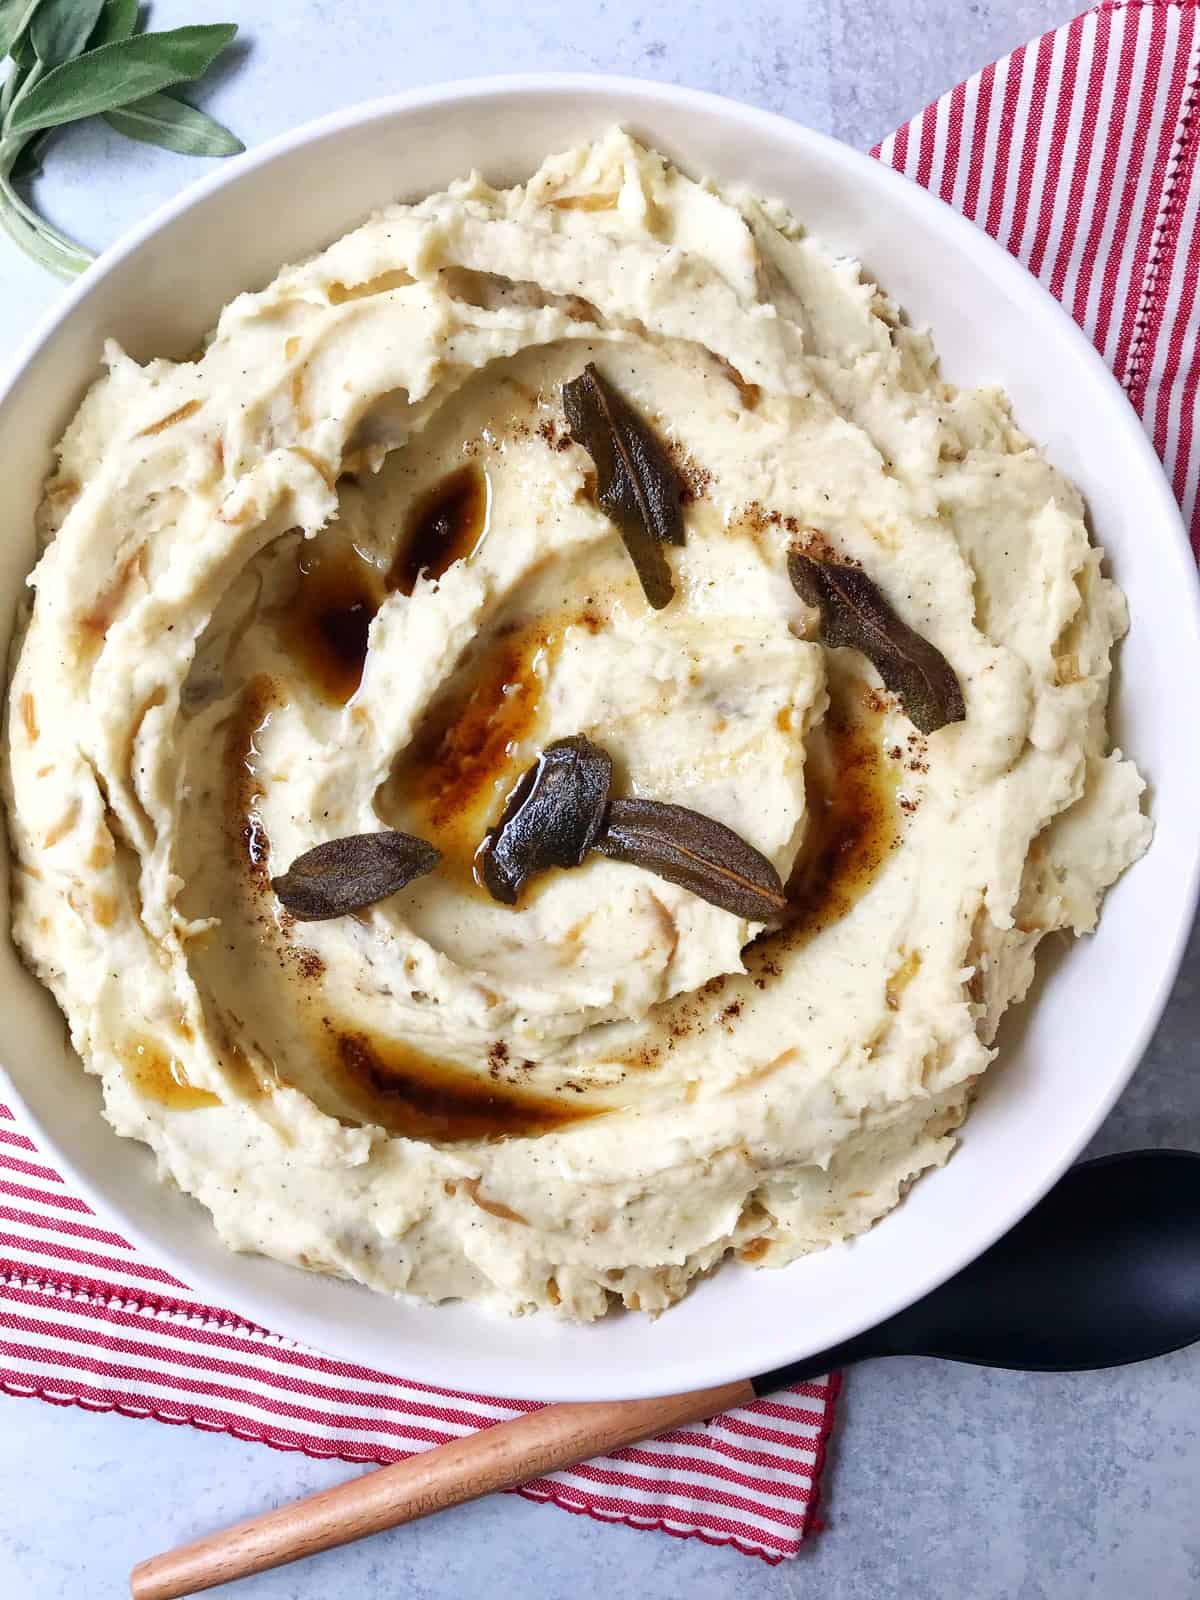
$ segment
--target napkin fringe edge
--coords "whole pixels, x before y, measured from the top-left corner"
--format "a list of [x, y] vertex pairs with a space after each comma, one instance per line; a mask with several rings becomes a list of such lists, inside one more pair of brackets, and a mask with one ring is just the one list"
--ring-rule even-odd
[[[150, 1407], [132, 1407], [117, 1401], [97, 1402], [55, 1391], [52, 1385], [33, 1382], [24, 1385], [0, 1376], [0, 1390], [14, 1399], [37, 1399], [59, 1407], [73, 1407], [96, 1414], [115, 1413], [135, 1422], [151, 1420], [177, 1426], [190, 1426], [209, 1433], [222, 1434], [248, 1443], [263, 1444], [282, 1453], [298, 1453], [314, 1460], [337, 1460], [353, 1466], [384, 1466], [425, 1453], [414, 1451], [390, 1457], [369, 1453], [354, 1456], [340, 1449], [320, 1450], [274, 1437], [266, 1428], [242, 1428], [208, 1422], [192, 1412], [171, 1413]], [[624, 1525], [636, 1531], [661, 1532], [679, 1540], [696, 1540], [713, 1547], [731, 1547], [772, 1567], [780, 1564], [799, 1552], [771, 1551], [733, 1535], [715, 1535], [697, 1527], [682, 1528], [669, 1525], [664, 1518], [640, 1518], [634, 1513], [605, 1514], [594, 1507], [572, 1501], [556, 1491], [519, 1486], [509, 1491], [534, 1504], [554, 1506], [575, 1515], [583, 1515], [599, 1523]], [[841, 1372], [833, 1371], [827, 1379], [828, 1397], [820, 1430], [813, 1443], [812, 1490], [797, 1537], [797, 1544], [827, 1526], [820, 1512], [828, 1443], [834, 1427], [842, 1381]]]
[[[1152, 369], [1144, 357], [1148, 348], [1152, 359], [1167, 306], [1168, 284], [1162, 280], [1162, 266], [1174, 260], [1186, 199], [1180, 188], [1180, 179], [1194, 157], [1194, 149], [1200, 128], [1200, 38], [1193, 40], [1190, 69], [1184, 83], [1173, 138], [1157, 204], [1139, 300], [1134, 321], [1134, 333], [1121, 382], [1132, 404], [1140, 410], [1144, 406]], [[1114, 10], [1134, 4], [1161, 3], [1161, 0], [1111, 0], [1096, 10]], [[1167, 0], [1167, 4], [1177, 4], [1179, 9], [1196, 9], [1200, 0]]]
[[[708, 1533], [698, 1528], [687, 1529], [670, 1526], [662, 1519], [636, 1519], [631, 1515], [620, 1514], [606, 1515], [589, 1506], [575, 1503], [555, 1494], [534, 1491], [522, 1487], [512, 1491], [533, 1504], [550, 1505], [574, 1515], [584, 1516], [604, 1525], [623, 1525], [635, 1531], [660, 1532], [681, 1541], [697, 1540], [711, 1547], [736, 1549], [739, 1554], [754, 1557], [773, 1567], [793, 1557], [798, 1552], [770, 1551], [756, 1545], [745, 1543], [735, 1535], [720, 1536]], [[801, 1539], [809, 1532], [819, 1531], [819, 1524], [809, 1522], [800, 1534]]]

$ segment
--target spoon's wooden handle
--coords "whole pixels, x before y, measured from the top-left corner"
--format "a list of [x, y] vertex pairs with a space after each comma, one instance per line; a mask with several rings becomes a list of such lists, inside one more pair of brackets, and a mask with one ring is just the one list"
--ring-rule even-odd
[[171, 1600], [266, 1570], [520, 1483], [680, 1425], [704, 1419], [754, 1400], [755, 1392], [748, 1380], [705, 1390], [641, 1401], [552, 1405], [388, 1466], [139, 1563], [130, 1576], [132, 1600]]

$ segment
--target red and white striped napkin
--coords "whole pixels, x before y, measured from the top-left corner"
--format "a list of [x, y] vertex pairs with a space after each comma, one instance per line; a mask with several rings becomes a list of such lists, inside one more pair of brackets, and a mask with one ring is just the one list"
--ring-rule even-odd
[[[1016, 256], [1067, 306], [1114, 368], [1164, 461], [1200, 549], [1197, 497], [1200, 445], [1194, 441], [1200, 361], [1200, 0], [1129, 0], [1102, 6], [1022, 48], [951, 91], [872, 152], [972, 217]], [[223, 1431], [276, 1446], [356, 1462], [389, 1462], [532, 1408], [534, 1403], [444, 1391], [329, 1359], [197, 1300], [186, 1287], [144, 1259], [71, 1193], [6, 1108], [0, 1105], [0, 1383], [9, 1393]], [[728, 1545], [773, 1563], [793, 1554], [815, 1526], [819, 1483], [837, 1387], [835, 1376], [525, 1486], [522, 1494], [598, 1518]]]
[[1200, 359], [1200, 21], [1197, 0], [1123, 0], [1104, 4], [1024, 46], [942, 97], [871, 152], [971, 217], [1023, 263], [1071, 312], [1119, 378], [1164, 463], [1200, 554], [1197, 502], [1200, 455], [1196, 424]]
[[[331, 1359], [202, 1302], [169, 1273], [145, 1260], [65, 1186], [6, 1107], [0, 1104], [0, 1384], [9, 1394], [200, 1427], [314, 1455], [368, 1463], [387, 1463], [535, 1408], [538, 1403], [443, 1390]], [[725, 1544], [775, 1563], [794, 1552], [814, 1524], [818, 1485], [837, 1384], [832, 1380], [799, 1385], [789, 1392], [523, 1486], [521, 1494], [597, 1518]]]

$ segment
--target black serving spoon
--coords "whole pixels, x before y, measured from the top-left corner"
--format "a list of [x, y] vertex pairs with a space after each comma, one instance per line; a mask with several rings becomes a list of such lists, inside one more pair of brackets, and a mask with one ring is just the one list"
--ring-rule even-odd
[[1018, 1225], [968, 1267], [907, 1309], [838, 1347], [751, 1380], [758, 1395], [861, 1360], [894, 1355], [922, 1355], [984, 1366], [1032, 1371], [1079, 1371], [1118, 1366], [1164, 1354], [1200, 1340], [1200, 1154], [1173, 1150], [1145, 1150], [1104, 1157], [1074, 1167]]
[[139, 1564], [131, 1578], [133, 1600], [170, 1600], [342, 1544], [727, 1410], [835, 1368], [879, 1356], [920, 1355], [993, 1367], [1062, 1372], [1117, 1366], [1173, 1351], [1200, 1339], [1200, 1154], [1177, 1151], [1141, 1151], [1094, 1160], [1072, 1169], [1022, 1222], [970, 1266], [906, 1310], [830, 1350], [745, 1381], [651, 1400], [551, 1405], [358, 1478]]

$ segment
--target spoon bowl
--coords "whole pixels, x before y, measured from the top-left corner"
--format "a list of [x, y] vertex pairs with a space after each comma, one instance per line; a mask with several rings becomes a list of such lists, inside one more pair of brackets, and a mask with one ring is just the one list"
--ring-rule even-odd
[[916, 1303], [864, 1333], [820, 1355], [753, 1380], [759, 1395], [836, 1367], [883, 1355], [922, 1355], [992, 1367], [1034, 1371], [1078, 1371], [1118, 1366], [1168, 1353], [1200, 1339], [1200, 1154], [1175, 1150], [1143, 1150], [1099, 1158], [1075, 1167], [1019, 1224], [968, 1267]]

